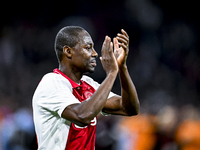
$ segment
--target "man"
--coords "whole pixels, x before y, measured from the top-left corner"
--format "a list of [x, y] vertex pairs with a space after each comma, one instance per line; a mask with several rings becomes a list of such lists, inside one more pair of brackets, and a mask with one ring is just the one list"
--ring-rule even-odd
[[[103, 82], [99, 84], [89, 77], [82, 74], [89, 72], [94, 72], [96, 64], [97, 53], [94, 49], [94, 44], [91, 37], [87, 31], [80, 27], [74, 26], [68, 26], [61, 29], [58, 33], [55, 40], [55, 49], [59, 63], [59, 69], [55, 69], [53, 73], [48, 73], [43, 77], [36, 90], [33, 97], [33, 110], [35, 127], [38, 141], [38, 149], [53, 150], [95, 150], [95, 132], [97, 120], [96, 117], [101, 111], [104, 114], [110, 114], [130, 116], [138, 114], [139, 108], [139, 102], [135, 88], [127, 70], [126, 61], [128, 54], [128, 50], [129, 38], [127, 34], [124, 30], [114, 38], [112, 43], [110, 37], [106, 36], [102, 48], [102, 55], [100, 58], [103, 68], [106, 73], [106, 77]], [[119, 96], [111, 92], [115, 80], [118, 73], [119, 73], [121, 84], [121, 92], [122, 96]]]

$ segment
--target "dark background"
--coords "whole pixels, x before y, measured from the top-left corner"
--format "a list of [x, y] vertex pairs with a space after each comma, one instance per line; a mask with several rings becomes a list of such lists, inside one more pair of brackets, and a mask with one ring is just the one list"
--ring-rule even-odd
[[[130, 54], [128, 60], [128, 65], [131, 76], [135, 83], [142, 101], [145, 95], [150, 98], [151, 96], [147, 94], [149, 90], [162, 90], [175, 97], [177, 103], [183, 103], [187, 102], [198, 103], [199, 101], [200, 78], [199, 55], [199, 33], [198, 6], [196, 2], [163, 0], [162, 2], [157, 0], [137, 0], [133, 1], [129, 0], [124, 1], [120, 0], [99, 0], [95, 1], [89, 0], [81, 0], [77, 1], [12, 1], [7, 1], [1, 6], [0, 43], [0, 70], [0, 90], [1, 104], [8, 100], [15, 103], [14, 107], [29, 106], [31, 102], [31, 98], [35, 88], [43, 75], [58, 66], [54, 50], [54, 38], [59, 29], [67, 25], [79, 25], [85, 28], [91, 35], [94, 41], [96, 50], [100, 56], [100, 51], [105, 35], [109, 35], [113, 39], [122, 27], [127, 31], [130, 37]], [[100, 82], [104, 79], [104, 72], [99, 61], [95, 74], [90, 75]], [[114, 87], [114, 92], [119, 92], [120, 88]]]
[[[199, 108], [200, 100], [200, 67], [199, 34], [200, 30], [199, 25], [199, 9], [197, 1], [151, 0], [100, 0], [48, 1], [8, 1], [2, 2], [0, 13], [1, 20], [0, 29], [0, 100], [1, 118], [3, 118], [8, 114], [17, 112], [23, 108], [31, 110], [31, 106], [32, 96], [36, 87], [43, 75], [58, 67], [56, 56], [54, 50], [54, 39], [58, 31], [63, 27], [67, 25], [79, 25], [86, 29], [91, 35], [95, 44], [95, 49], [101, 56], [101, 47], [106, 34], [112, 38], [116, 36], [122, 28], [129, 34], [130, 40], [130, 50], [127, 63], [130, 74], [137, 89], [141, 105], [141, 112], [145, 112], [155, 114], [166, 105], [170, 105], [180, 107], [189, 104]], [[101, 83], [106, 76], [98, 59], [95, 73], [88, 75]], [[117, 79], [113, 88], [114, 92], [120, 94], [120, 81]]]

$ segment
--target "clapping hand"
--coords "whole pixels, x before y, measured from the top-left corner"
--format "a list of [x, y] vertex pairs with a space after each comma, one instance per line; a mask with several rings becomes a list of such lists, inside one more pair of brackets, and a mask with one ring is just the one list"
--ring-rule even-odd
[[114, 47], [114, 54], [115, 56], [119, 67], [123, 67], [121, 66], [126, 65], [126, 62], [129, 50], [129, 37], [127, 33], [122, 29], [121, 32], [123, 33], [118, 33], [116, 38], [113, 39]]

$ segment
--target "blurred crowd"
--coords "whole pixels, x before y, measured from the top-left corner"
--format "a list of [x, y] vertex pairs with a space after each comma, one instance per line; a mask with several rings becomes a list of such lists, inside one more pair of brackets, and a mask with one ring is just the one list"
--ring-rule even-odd
[[[51, 71], [58, 66], [57, 60], [54, 50], [54, 39], [56, 34], [62, 26], [73, 25], [79, 25], [86, 29], [91, 35], [95, 44], [95, 49], [101, 56], [101, 47], [106, 34], [112, 38], [123, 28], [129, 34], [130, 40], [130, 50], [127, 62], [129, 71], [137, 90], [141, 105], [140, 114], [134, 117], [122, 117], [116, 116], [98, 117], [97, 132], [96, 149], [113, 150], [194, 150], [200, 149], [200, 83], [200, 53], [199, 49], [200, 31], [198, 17], [198, 8], [197, 2], [181, 2], [181, 5], [171, 0], [165, 0], [161, 1], [155, 0], [99, 0], [95, 1], [89, 0], [81, 0], [69, 2], [54, 1], [50, 2], [45, 0], [32, 3], [26, 3], [14, 2], [19, 7], [14, 7], [8, 15], [1, 17], [3, 21], [0, 27], [0, 150], [29, 150], [36, 149], [37, 145], [32, 118], [32, 95], [37, 85], [44, 74]], [[97, 59], [97, 65], [95, 73], [89, 75], [100, 83], [105, 78], [105, 74], [101, 66], [99, 59]], [[120, 95], [120, 83], [117, 78], [112, 91]], [[9, 2], [5, 2], [5, 7], [9, 6]]]
[[[112, 149], [113, 150], [200, 150], [200, 114], [199, 110], [195, 107], [191, 105], [187, 105], [180, 108], [177, 108], [173, 106], [167, 105], [156, 114], [147, 113], [141, 112], [137, 117], [122, 117], [121, 119], [117, 118], [110, 117], [104, 118], [106, 117], [101, 118], [97, 130], [97, 150], [103, 149], [108, 150]], [[107, 122], [105, 124], [101, 122]]]

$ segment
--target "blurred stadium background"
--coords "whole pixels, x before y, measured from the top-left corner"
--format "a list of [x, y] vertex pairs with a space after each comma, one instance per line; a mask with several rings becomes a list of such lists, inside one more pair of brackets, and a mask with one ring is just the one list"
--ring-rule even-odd
[[[139, 115], [135, 117], [123, 117], [115, 116], [105, 117], [99, 116], [97, 128], [96, 149], [99, 150], [200, 150], [200, 144], [200, 46], [199, 42], [200, 38], [200, 31], [199, 10], [197, 1], [147, 0], [96, 0], [52, 1], [43, 0], [39, 1], [2, 1], [0, 13], [1, 18], [0, 31], [0, 150], [33, 150], [37, 149], [34, 128], [32, 120], [32, 110], [31, 101], [33, 93], [36, 87], [43, 75], [57, 67], [58, 65], [54, 51], [54, 38], [59, 29], [67, 25], [79, 25], [86, 29], [91, 35], [95, 44], [96, 51], [101, 55], [101, 48], [105, 35], [109, 35], [113, 39], [122, 27], [128, 32], [130, 39], [130, 51], [127, 64], [128, 65], [130, 74], [136, 86], [141, 104], [141, 110]], [[101, 83], [105, 76], [99, 60], [97, 60], [98, 65], [95, 73], [89, 75]], [[120, 94], [119, 80], [117, 80], [113, 88], [114, 92]]]

